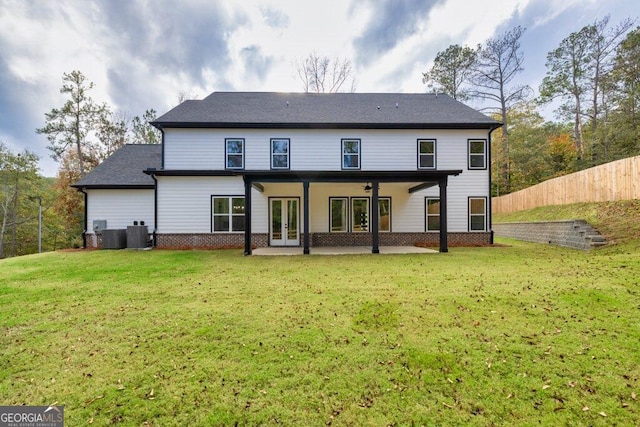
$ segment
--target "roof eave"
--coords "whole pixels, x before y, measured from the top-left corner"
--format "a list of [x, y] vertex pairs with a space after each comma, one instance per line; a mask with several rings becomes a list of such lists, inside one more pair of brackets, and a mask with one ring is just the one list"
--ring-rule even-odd
[[367, 181], [398, 182], [421, 181], [431, 178], [441, 178], [447, 176], [456, 176], [462, 173], [462, 170], [418, 170], [396, 171], [377, 171], [347, 170], [325, 171], [301, 170], [296, 171], [288, 170], [284, 171], [266, 170], [171, 170], [162, 169], [158, 170], [148, 169], [143, 172], [155, 176], [240, 176], [249, 178], [254, 181], [302, 181], [306, 180], [331, 182]]
[[156, 187], [152, 184], [135, 184], [131, 185], [123, 184], [85, 184], [87, 185], [79, 184], [72, 184], [71, 187], [78, 189], [153, 189]]
[[307, 123], [273, 122], [264, 123], [254, 122], [151, 122], [152, 125], [159, 129], [170, 128], [240, 128], [257, 129], [261, 128], [272, 129], [487, 129], [492, 130], [502, 126], [502, 123], [491, 121], [489, 122], [467, 123], [354, 123]]

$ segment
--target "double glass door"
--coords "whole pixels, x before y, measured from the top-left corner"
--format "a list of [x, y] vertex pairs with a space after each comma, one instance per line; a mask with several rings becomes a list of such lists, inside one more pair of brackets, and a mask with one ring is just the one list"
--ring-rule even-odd
[[299, 219], [299, 199], [295, 198], [272, 198], [270, 201], [270, 246], [299, 246], [300, 242]]

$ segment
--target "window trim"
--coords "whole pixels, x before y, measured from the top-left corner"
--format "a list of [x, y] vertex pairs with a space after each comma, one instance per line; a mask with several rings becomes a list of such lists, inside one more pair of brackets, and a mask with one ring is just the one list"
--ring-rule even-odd
[[[467, 205], [468, 209], [467, 213], [468, 219], [468, 232], [487, 232], [487, 223], [488, 217], [487, 213], [488, 203], [488, 198], [481, 196], [469, 196]], [[484, 200], [484, 212], [482, 215], [478, 214], [471, 214], [471, 200]], [[477, 230], [472, 229], [472, 222], [471, 220], [472, 216], [481, 216], [484, 218], [483, 225], [483, 229]]]
[[[246, 210], [246, 206], [245, 195], [233, 195], [215, 194], [210, 195], [210, 232], [213, 234], [219, 234], [228, 233], [239, 234], [245, 232], [246, 224], [242, 231], [233, 231], [233, 217], [242, 215], [245, 219]], [[229, 218], [229, 229], [226, 231], [218, 231], [214, 230], [214, 198], [225, 198], [229, 200], [229, 205], [230, 209], [228, 214], [226, 214]], [[245, 202], [245, 212], [242, 214], [233, 214], [232, 203], [232, 199], [236, 198], [241, 199]]]
[[[417, 141], [417, 169], [422, 170], [433, 170], [437, 168], [437, 140], [434, 138], [418, 138]], [[420, 147], [422, 142], [433, 142], [433, 154], [424, 154], [420, 152]], [[421, 166], [421, 160], [420, 162], [422, 156], [433, 156], [433, 166], [425, 167]]]
[[[225, 155], [224, 162], [225, 160], [225, 170], [243, 170], [245, 167], [245, 138], [225, 138], [225, 147], [224, 151]], [[242, 152], [240, 153], [228, 153], [228, 144], [232, 141], [237, 141], [241, 142]], [[242, 165], [239, 167], [230, 167], [228, 162], [230, 154], [235, 155], [240, 155], [242, 159]]]
[[[329, 233], [348, 233], [350, 228], [350, 204], [349, 197], [343, 197], [335, 196], [337, 197], [329, 196]], [[342, 200], [345, 204], [346, 215], [345, 216], [345, 225], [344, 230], [333, 230], [332, 215], [332, 200]]]
[[[429, 214], [428, 209], [430, 200], [435, 200], [439, 202], [440, 202], [440, 198], [438, 197], [425, 197], [425, 205], [424, 209], [425, 215], [425, 232], [440, 232], [440, 211], [436, 214]], [[437, 216], [439, 220], [439, 226], [437, 230], [433, 230], [429, 229], [428, 222], [429, 217], [435, 217]]]
[[[468, 170], [487, 170], [487, 161], [488, 153], [487, 140], [480, 138], [471, 138], [467, 140], [467, 146]], [[483, 143], [484, 150], [482, 155], [483, 159], [483, 166], [481, 167], [476, 166], [472, 166], [471, 156], [480, 156], [476, 153], [472, 154], [471, 151], [471, 142], [479, 142]]]
[[[357, 138], [342, 138], [341, 141], [341, 170], [360, 170], [361, 168], [362, 147], [362, 143], [361, 139]], [[352, 156], [357, 155], [358, 162], [356, 167], [345, 167], [345, 155], [350, 155]], [[345, 142], [357, 142], [358, 150], [358, 154], [350, 153], [345, 153]]]
[[[349, 221], [349, 228], [351, 233], [366, 233], [371, 232], [371, 198], [367, 196], [350, 196], [349, 208], [350, 212]], [[353, 216], [354, 212], [353, 205], [354, 200], [367, 200], [367, 217], [366, 230], [354, 231], [354, 220]]]
[[[291, 145], [290, 138], [270, 138], [270, 165], [272, 170], [290, 170], [290, 163]], [[286, 160], [286, 167], [278, 167], [274, 166], [274, 156], [276, 155], [281, 156], [285, 155], [281, 153], [274, 154], [274, 141], [286, 141], [287, 145]]]

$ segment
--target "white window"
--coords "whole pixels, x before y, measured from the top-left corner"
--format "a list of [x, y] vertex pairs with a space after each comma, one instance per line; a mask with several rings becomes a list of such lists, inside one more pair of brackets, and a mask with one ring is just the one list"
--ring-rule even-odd
[[289, 169], [289, 165], [290, 151], [289, 152], [290, 140], [288, 139], [271, 139], [271, 169]]
[[440, 198], [426, 198], [426, 221], [425, 219], [426, 227], [426, 231], [440, 231]]
[[330, 198], [330, 232], [348, 232], [348, 198]]
[[485, 197], [479, 198], [473, 198], [469, 197], [469, 231], [486, 231], [486, 209], [487, 201]]
[[244, 169], [244, 139], [225, 139], [225, 153], [226, 157], [225, 161], [226, 169]]
[[418, 141], [418, 169], [435, 169], [436, 165], [436, 139], [422, 139]]
[[480, 139], [469, 139], [468, 142], [468, 151], [469, 155], [468, 162], [468, 169], [487, 169], [486, 140]]
[[360, 144], [362, 142], [358, 139], [342, 139], [342, 169], [360, 169], [361, 165], [360, 160]]
[[245, 228], [245, 201], [244, 197], [234, 196], [212, 196], [212, 232], [243, 232]]

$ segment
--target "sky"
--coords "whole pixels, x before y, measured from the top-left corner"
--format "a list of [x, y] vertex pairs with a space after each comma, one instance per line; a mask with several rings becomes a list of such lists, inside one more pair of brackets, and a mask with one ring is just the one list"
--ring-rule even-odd
[[536, 91], [546, 73], [546, 55], [571, 33], [609, 14], [613, 25], [626, 18], [640, 18], [640, 2], [636, 0], [326, 0], [320, 1], [292, 0], [0, 0], [0, 139], [15, 151], [29, 150], [40, 156], [40, 173], [54, 177], [59, 166], [50, 158], [45, 135], [37, 135], [34, 129], [45, 126], [45, 113], [63, 106], [66, 99], [60, 93], [63, 73], [79, 70], [96, 86], [89, 93], [96, 102], [109, 104], [113, 110], [132, 118], [151, 108], [162, 114], [177, 105], [180, 98], [201, 99], [215, 91], [266, 91], [301, 92], [303, 88], [295, 66], [311, 53], [351, 61], [357, 92], [387, 92], [418, 93], [427, 92], [421, 74], [430, 68], [437, 53], [454, 44], [474, 47], [519, 25], [527, 28], [521, 40], [521, 50], [524, 55], [524, 71], [518, 76], [517, 83], [530, 85]]

